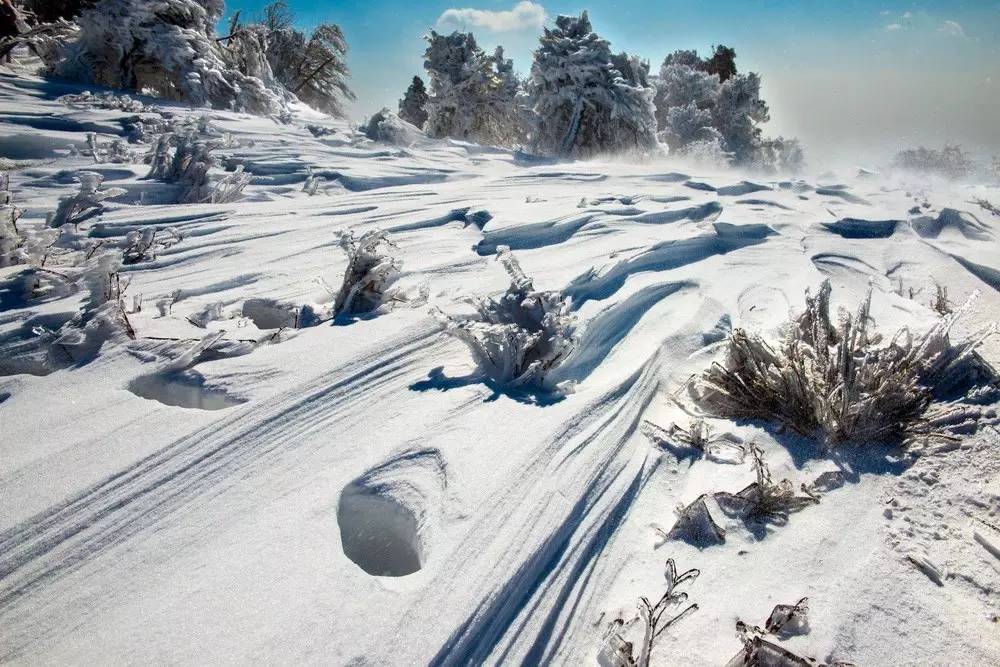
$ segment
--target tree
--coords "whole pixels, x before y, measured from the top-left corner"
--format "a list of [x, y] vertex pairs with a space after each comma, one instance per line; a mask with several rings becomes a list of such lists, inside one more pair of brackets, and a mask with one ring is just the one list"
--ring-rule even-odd
[[737, 163], [752, 163], [756, 157], [756, 153], [761, 144], [761, 131], [758, 125], [769, 120], [769, 107], [760, 97], [760, 87], [761, 79], [757, 73], [751, 73], [734, 76], [721, 85], [713, 110], [714, 127], [718, 130], [722, 138], [725, 150], [733, 154]]
[[431, 137], [449, 137], [489, 145], [514, 146], [524, 139], [523, 103], [520, 83], [514, 73], [512, 60], [505, 58], [502, 47], [498, 47], [492, 56], [488, 56], [477, 44], [473, 34], [456, 32], [444, 36], [431, 30], [425, 55], [425, 66], [431, 82], [431, 93], [425, 106], [428, 115], [424, 128]]
[[710, 74], [715, 74], [719, 77], [720, 83], [724, 83], [732, 77], [737, 75], [737, 69], [735, 63], [736, 53], [734, 49], [723, 45], [713, 46], [714, 53], [710, 58], [704, 62], [704, 70]]
[[92, 6], [84, 7], [77, 19], [79, 30], [75, 37], [61, 49], [61, 57], [52, 69], [63, 78], [115, 88], [151, 91], [164, 98], [182, 101], [197, 106], [210, 106], [265, 114], [278, 112], [283, 106], [281, 91], [268, 87], [262, 79], [245, 74], [228, 62], [224, 49], [214, 37], [214, 26], [221, 16], [223, 5], [222, 0], [164, 0], [156, 3], [143, 0], [104, 0]]
[[405, 93], [403, 98], [399, 102], [399, 117], [417, 127], [422, 128], [427, 119], [428, 114], [425, 108], [428, 101], [428, 95], [423, 80], [418, 76], [414, 76], [412, 81]]
[[356, 99], [347, 82], [350, 75], [346, 63], [347, 43], [339, 26], [332, 23], [323, 23], [316, 27], [308, 38], [304, 33], [292, 27], [292, 15], [283, 0], [279, 0], [266, 8], [263, 24], [267, 31], [267, 59], [277, 80], [307, 105], [334, 116], [341, 117], [345, 116], [344, 101]]
[[84, 7], [95, 4], [94, 0], [23, 0], [20, 4], [29, 12], [33, 14], [38, 21], [44, 23], [56, 21], [60, 19], [70, 20], [77, 16]]
[[654, 91], [648, 84], [648, 66], [624, 55], [612, 56], [608, 43], [593, 31], [588, 15], [585, 10], [580, 17], [558, 16], [555, 28], [545, 28], [534, 56], [530, 86], [537, 116], [535, 146], [540, 152], [559, 155], [586, 156], [606, 151], [643, 150], [656, 148], [656, 122], [653, 104]]

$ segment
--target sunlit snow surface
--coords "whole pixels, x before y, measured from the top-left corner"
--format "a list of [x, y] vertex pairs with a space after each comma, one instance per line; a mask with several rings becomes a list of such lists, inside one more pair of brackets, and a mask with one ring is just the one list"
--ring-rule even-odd
[[[977, 289], [982, 297], [956, 333], [967, 336], [1000, 315], [1000, 219], [972, 203], [979, 196], [1000, 204], [1000, 189], [850, 172], [783, 178], [634, 160], [557, 163], [454, 142], [423, 142], [410, 148], [371, 143], [345, 125], [300, 115], [291, 123], [210, 111], [211, 123], [245, 145], [217, 151], [254, 175], [241, 202], [175, 206], [168, 186], [144, 179], [148, 165], [101, 164], [68, 155], [67, 145], [86, 146], [86, 132], [119, 135], [124, 112], [70, 109], [55, 99], [74, 88], [5, 76], [0, 79], [0, 155], [33, 162], [10, 173], [14, 195], [30, 226], [74, 190], [73, 171], [92, 170], [126, 192], [83, 228], [112, 240], [147, 224], [177, 227], [184, 240], [126, 271], [145, 306], [131, 318], [138, 340], [104, 348], [92, 362], [50, 372], [0, 376], [0, 660], [21, 664], [302, 663], [370, 665], [595, 664], [608, 622], [633, 616], [638, 596], [660, 597], [666, 558], [703, 573], [688, 590], [701, 609], [661, 638], [653, 664], [722, 665], [740, 649], [733, 622], [761, 624], [775, 605], [810, 597], [810, 631], [782, 644], [802, 655], [874, 664], [998, 664], [999, 535], [979, 520], [1000, 524], [1000, 436], [987, 425], [952, 448], [908, 465], [885, 460], [885, 452], [822, 454], [814, 444], [752, 424], [713, 424], [765, 448], [775, 477], [805, 481], [842, 466], [848, 482], [762, 537], [731, 530], [724, 544], [701, 549], [660, 537], [674, 524], [674, 508], [712, 490], [738, 490], [754, 479], [750, 467], [677, 459], [655, 448], [638, 430], [642, 421], [688, 424], [685, 382], [722, 353], [718, 345], [732, 326], [774, 334], [810, 288], [830, 278], [836, 302], [853, 309], [871, 283], [874, 318], [884, 328], [928, 326], [935, 280], [959, 303]], [[478, 379], [465, 346], [442, 335], [428, 308], [465, 313], [464, 297], [501, 292], [508, 279], [494, 258], [497, 245], [509, 245], [538, 288], [571, 295], [581, 342], [552, 380], [577, 383], [569, 396], [503, 392]], [[328, 303], [346, 265], [335, 234], [388, 229], [404, 264], [400, 288], [428, 302], [348, 323], [275, 331], [285, 314], [259, 305]], [[0, 314], [0, 339], [24, 335], [35, 325], [58, 326], [81, 307], [78, 295], [26, 305], [11, 300]], [[255, 341], [184, 370], [164, 371], [164, 362], [212, 331], [225, 331], [223, 341]], [[905, 556], [923, 557], [946, 574], [940, 587]], [[308, 166], [324, 181], [315, 197], [301, 192]], [[481, 230], [465, 213], [482, 208], [494, 216]], [[164, 317], [153, 304], [179, 291], [181, 296]], [[334, 132], [316, 139], [305, 124], [322, 123]], [[983, 353], [998, 360], [996, 340]]]

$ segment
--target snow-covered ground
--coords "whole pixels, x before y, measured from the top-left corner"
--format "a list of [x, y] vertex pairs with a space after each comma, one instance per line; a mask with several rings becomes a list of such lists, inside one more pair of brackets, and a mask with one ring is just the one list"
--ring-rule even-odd
[[[80, 231], [116, 243], [136, 227], [175, 227], [184, 238], [154, 258], [121, 268], [143, 308], [129, 317], [137, 339], [105, 346], [93, 360], [51, 370], [5, 358], [0, 383], [0, 660], [18, 664], [307, 663], [367, 665], [595, 664], [610, 621], [633, 618], [638, 597], [660, 598], [666, 558], [702, 574], [685, 588], [699, 610], [662, 635], [652, 664], [723, 665], [740, 650], [735, 620], [761, 625], [775, 605], [809, 597], [809, 629], [779, 643], [800, 655], [861, 665], [987, 665], [1000, 663], [1000, 445], [994, 405], [973, 435], [909, 461], [879, 446], [822, 453], [816, 444], [760, 424], [709, 420], [716, 430], [762, 446], [775, 478], [807, 482], [840, 469], [846, 482], [782, 524], [756, 532], [728, 525], [725, 543], [699, 548], [662, 536], [675, 522], [674, 508], [710, 491], [736, 491], [754, 480], [751, 466], [677, 457], [645, 438], [640, 424], [690, 423], [686, 382], [722, 354], [720, 343], [734, 326], [771, 333], [803, 306], [804, 291], [831, 279], [835, 302], [853, 309], [873, 284], [873, 317], [886, 330], [928, 327], [935, 281], [958, 303], [979, 290], [975, 310], [958, 324], [958, 336], [972, 335], [1000, 316], [1000, 218], [972, 203], [978, 196], [1000, 204], [1000, 188], [918, 181], [854, 170], [785, 180], [662, 162], [608, 161], [556, 163], [455, 142], [420, 142], [410, 148], [373, 143], [342, 124], [299, 116], [290, 124], [237, 114], [168, 108], [179, 115], [204, 116], [235, 141], [217, 152], [254, 175], [240, 202], [174, 205], [170, 186], [144, 179], [148, 164], [98, 164], [65, 148], [122, 134], [124, 111], [69, 108], [55, 98], [78, 89], [5, 75], [0, 80], [0, 155], [25, 162], [9, 174], [28, 228], [78, 188], [73, 173], [91, 170], [125, 192]], [[537, 287], [570, 295], [580, 343], [553, 380], [576, 382], [566, 397], [495, 390], [476, 377], [469, 352], [429, 312], [465, 313], [463, 298], [502, 292], [510, 281], [494, 256], [498, 245], [509, 245]], [[400, 286], [412, 302], [347, 324], [281, 329], [277, 311], [244, 306], [254, 298], [295, 306], [329, 304], [347, 266], [336, 233], [388, 230], [404, 266]], [[65, 323], [80, 310], [87, 294], [23, 302], [0, 290], [0, 344], [9, 345]], [[224, 332], [211, 349], [178, 371], [178, 359], [211, 332]], [[301, 192], [308, 167], [325, 180], [315, 196]], [[467, 213], [482, 209], [493, 216], [482, 230]], [[981, 351], [996, 365], [1000, 348], [994, 338]], [[305, 124], [322, 123], [333, 132], [316, 138]], [[21, 268], [0, 269], [6, 281]]]

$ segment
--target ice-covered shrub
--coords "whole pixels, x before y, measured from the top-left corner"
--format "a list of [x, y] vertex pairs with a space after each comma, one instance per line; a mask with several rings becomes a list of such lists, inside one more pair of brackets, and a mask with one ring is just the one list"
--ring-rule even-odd
[[208, 197], [208, 201], [215, 204], [224, 203], [231, 203], [239, 200], [242, 196], [243, 191], [252, 179], [251, 175], [245, 172], [244, 165], [238, 165], [235, 170], [222, 176], [217, 180], [212, 188]]
[[161, 229], [151, 226], [143, 229], [130, 231], [126, 236], [125, 245], [122, 256], [122, 262], [127, 265], [155, 259], [156, 253], [160, 250], [168, 248], [182, 240], [181, 234], [174, 228]]
[[[575, 345], [575, 328], [568, 299], [559, 292], [536, 290], [530, 277], [526, 276], [507, 246], [497, 248], [497, 257], [511, 278], [511, 285], [501, 297], [473, 298], [468, 301], [477, 310], [477, 317], [454, 317], [438, 314], [446, 333], [464, 342], [469, 348], [481, 372], [502, 387], [517, 387], [528, 385], [545, 386], [546, 375], [564, 361]], [[554, 387], [566, 391], [570, 387]]]
[[381, 230], [371, 230], [356, 238], [353, 233], [340, 235], [340, 244], [348, 256], [348, 263], [341, 286], [335, 299], [333, 312], [335, 316], [346, 316], [371, 312], [394, 300], [396, 296], [393, 284], [398, 276], [402, 264], [392, 255], [395, 247], [390, 241], [386, 232]]
[[16, 223], [24, 212], [14, 205], [9, 183], [9, 175], [3, 173], [0, 177], [0, 267], [4, 267], [24, 263], [25, 257], [22, 248], [24, 244], [24, 239]]
[[909, 149], [901, 151], [894, 157], [893, 168], [924, 174], [936, 175], [951, 179], [963, 178], [971, 174], [975, 166], [972, 158], [956, 144], [946, 144], [941, 150], [921, 146], [915, 149]]
[[794, 486], [790, 480], [773, 481], [762, 451], [759, 447], [751, 446], [750, 451], [757, 480], [735, 494], [723, 492], [714, 494], [715, 499], [721, 509], [728, 514], [748, 522], [786, 524], [790, 514], [819, 502], [818, 496], [803, 484], [801, 487], [802, 495], [797, 495]]
[[[643, 151], [656, 149], [656, 121], [653, 103], [654, 89], [633, 72], [622, 72], [615, 66], [608, 41], [594, 32], [586, 11], [578, 17], [559, 15], [554, 28], [545, 28], [534, 57], [529, 84], [537, 120], [534, 135], [535, 149], [546, 154], [570, 156], [586, 156], [604, 152]], [[631, 62], [628, 57], [614, 56], [618, 63]]]
[[418, 128], [422, 129], [428, 117], [426, 107], [429, 97], [422, 79], [418, 76], [414, 76], [412, 82], [405, 92], [404, 96], [399, 102], [398, 110], [400, 118]]
[[383, 108], [375, 114], [360, 128], [366, 137], [374, 141], [400, 146], [410, 146], [420, 138], [421, 132], [415, 127], [398, 116], [387, 108]]
[[239, 200], [243, 190], [250, 182], [251, 176], [245, 172], [243, 166], [239, 164], [232, 172], [222, 176], [213, 184], [209, 171], [216, 165], [215, 150], [224, 144], [223, 140], [206, 136], [205, 132], [186, 127], [181, 132], [161, 134], [147, 159], [151, 163], [147, 178], [181, 185], [180, 203], [228, 203]]
[[105, 109], [136, 113], [148, 113], [159, 111], [154, 107], [148, 106], [126, 94], [118, 94], [107, 92], [95, 94], [90, 91], [85, 91], [78, 94], [69, 94], [59, 97], [57, 101], [72, 108], [83, 109]]
[[136, 162], [136, 157], [125, 140], [118, 138], [113, 139], [110, 144], [101, 144], [97, 137], [96, 133], [88, 133], [87, 137], [88, 147], [87, 151], [92, 157], [96, 164], [110, 163], [117, 164], [124, 164]]
[[[698, 604], [690, 604], [678, 613], [674, 613], [665, 619], [666, 612], [684, 603], [688, 598], [687, 593], [678, 590], [680, 586], [693, 581], [700, 575], [699, 570], [694, 569], [678, 574], [674, 560], [667, 559], [664, 575], [667, 585], [666, 591], [655, 604], [645, 597], [640, 598], [638, 605], [638, 616], [627, 622], [620, 618], [610, 623], [599, 657], [599, 663], [604, 667], [650, 667], [653, 648], [657, 641], [664, 632], [698, 609]], [[638, 627], [642, 628], [641, 637], [635, 637], [639, 644], [637, 654], [635, 644], [627, 639]]]
[[788, 324], [784, 339], [774, 346], [759, 335], [736, 329], [730, 337], [725, 362], [714, 364], [699, 377], [692, 389], [697, 401], [712, 413], [724, 417], [774, 420], [803, 435], [819, 437], [825, 446], [852, 443], [888, 442], [908, 445], [946, 436], [939, 426], [945, 414], [932, 410], [935, 394], [951, 390], [961, 381], [972, 381], [986, 370], [977, 370], [974, 351], [982, 339], [952, 345], [949, 334], [956, 320], [971, 307], [971, 301], [953, 314], [943, 317], [925, 333], [913, 334], [905, 328], [895, 333], [887, 343], [873, 329], [870, 316], [871, 290], [853, 317], [841, 309], [836, 326], [830, 318], [830, 282], [824, 282], [815, 298], [807, 293], [805, 313]]
[[506, 58], [502, 48], [498, 47], [492, 56], [486, 54], [477, 44], [473, 34], [459, 32], [443, 35], [430, 31], [424, 65], [430, 79], [430, 95], [424, 107], [428, 114], [423, 128], [430, 137], [448, 137], [488, 145], [513, 146], [522, 141], [525, 133], [523, 103], [519, 82], [514, 72], [512, 60]]
[[61, 199], [55, 212], [49, 214], [47, 221], [49, 227], [58, 228], [68, 224], [77, 225], [103, 212], [103, 200], [126, 194], [126, 190], [119, 188], [110, 188], [102, 190], [103, 175], [95, 172], [82, 171], [77, 173], [76, 177], [80, 184], [80, 189], [78, 193]]
[[686, 429], [675, 423], [671, 424], [669, 429], [664, 429], [648, 421], [643, 421], [642, 428], [644, 435], [660, 448], [679, 454], [685, 449], [693, 451], [711, 460], [721, 463], [742, 463], [745, 457], [746, 449], [742, 441], [734, 435], [728, 433], [717, 435], [709, 424], [703, 419], [695, 419]]
[[84, 9], [76, 19], [80, 29], [62, 51], [62, 58], [52, 67], [59, 77], [113, 88], [155, 92], [157, 96], [201, 106], [207, 105], [262, 114], [275, 113], [283, 106], [282, 91], [267, 87], [262, 79], [243, 73], [226, 61], [223, 44], [215, 39], [214, 26], [222, 14], [222, 0], [103, 0]]

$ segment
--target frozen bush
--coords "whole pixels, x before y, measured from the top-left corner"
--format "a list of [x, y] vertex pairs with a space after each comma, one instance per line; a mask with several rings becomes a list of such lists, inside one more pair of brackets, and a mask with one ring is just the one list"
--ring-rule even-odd
[[[568, 299], [558, 292], [536, 291], [531, 279], [525, 275], [508, 247], [499, 246], [497, 256], [512, 280], [508, 289], [501, 297], [473, 298], [468, 301], [477, 310], [478, 318], [464, 318], [445, 316], [438, 313], [447, 333], [464, 342], [469, 348], [481, 372], [502, 387], [518, 387], [527, 385], [544, 386], [547, 373], [564, 361], [575, 345], [575, 329]], [[557, 390], [568, 391], [570, 386], [556, 386]]]
[[[667, 559], [664, 575], [667, 585], [666, 591], [654, 605], [645, 597], [640, 598], [638, 605], [638, 616], [627, 623], [622, 619], [617, 619], [610, 624], [599, 658], [600, 664], [604, 667], [650, 667], [653, 648], [657, 641], [664, 632], [698, 609], [697, 603], [689, 605], [681, 611], [665, 619], [666, 611], [686, 602], [688, 596], [686, 592], [679, 592], [679, 587], [696, 579], [701, 573], [694, 568], [678, 575], [674, 559]], [[625, 638], [635, 626], [641, 626], [642, 632], [637, 655], [633, 643]]]
[[9, 175], [3, 173], [0, 177], [0, 268], [24, 263], [27, 259], [23, 250], [24, 239], [17, 225], [17, 221], [24, 212], [14, 205], [9, 183]]
[[213, 151], [225, 144], [222, 140], [205, 137], [206, 131], [187, 128], [178, 133], [160, 135], [149, 156], [150, 170], [146, 177], [183, 186], [179, 199], [181, 203], [229, 203], [238, 200], [251, 178], [239, 164], [234, 171], [219, 178], [213, 186], [209, 171], [217, 164]]
[[136, 113], [159, 112], [156, 107], [147, 106], [143, 103], [125, 94], [120, 95], [110, 92], [95, 94], [88, 90], [78, 94], [69, 94], [59, 97], [57, 101], [72, 108], [83, 109], [104, 109]]
[[694, 452], [718, 463], [742, 463], [745, 457], [746, 449], [741, 440], [735, 436], [728, 433], [717, 435], [709, 424], [703, 419], [693, 420], [687, 429], [672, 423], [670, 428], [666, 430], [648, 421], [643, 422], [642, 431], [656, 446], [679, 455], [683, 454], [685, 449]]
[[77, 225], [103, 212], [103, 200], [126, 194], [126, 190], [119, 188], [100, 189], [103, 179], [102, 175], [96, 172], [82, 171], [75, 174], [80, 183], [80, 189], [78, 193], [61, 199], [55, 212], [49, 214], [47, 221], [49, 227], [58, 228], [68, 224]]
[[780, 136], [774, 139], [763, 139], [756, 151], [756, 156], [753, 160], [752, 166], [765, 171], [786, 174], [794, 174], [800, 172], [804, 165], [804, 151], [800, 142], [796, 139], [786, 139]]
[[357, 239], [352, 233], [341, 235], [340, 244], [348, 256], [348, 263], [341, 286], [336, 296], [333, 312], [334, 316], [347, 316], [372, 312], [397, 298], [396, 291], [392, 288], [402, 264], [393, 255], [394, 246], [389, 239], [387, 233], [381, 230], [370, 230]]
[[951, 179], [956, 179], [966, 177], [972, 173], [974, 166], [972, 158], [957, 145], [947, 143], [941, 150], [921, 146], [915, 149], [903, 150], [896, 155], [893, 161], [894, 168], [923, 174], [936, 175]]
[[[943, 317], [925, 333], [915, 335], [903, 328], [887, 343], [872, 329], [870, 315], [871, 290], [853, 317], [841, 309], [836, 327], [829, 316], [831, 287], [827, 280], [814, 298], [807, 293], [805, 313], [788, 324], [784, 338], [776, 348], [759, 336], [736, 329], [728, 341], [727, 359], [705, 371], [692, 389], [697, 401], [711, 412], [722, 417], [774, 420], [803, 435], [819, 437], [826, 447], [846, 443], [894, 442], [904, 446], [948, 437], [938, 426], [948, 413], [931, 410], [935, 395], [954, 390], [958, 383], [984, 379], [988, 372], [978, 364], [975, 349], [983, 339], [952, 345], [949, 334], [956, 320], [971, 307], [971, 300], [955, 313]], [[986, 335], [997, 332], [995, 323]]]
[[141, 230], [130, 231], [126, 236], [122, 259], [123, 264], [127, 265], [155, 259], [157, 251], [168, 248], [182, 240], [181, 234], [174, 228], [159, 229], [155, 227], [147, 227]]
[[250, 174], [246, 173], [243, 165], [238, 165], [235, 170], [220, 177], [212, 188], [207, 200], [214, 204], [225, 203], [231, 203], [239, 200], [242, 196], [243, 191], [250, 182], [252, 178]]
[[778, 482], [773, 481], [761, 449], [752, 445], [750, 451], [757, 480], [735, 494], [723, 492], [713, 494], [719, 506], [725, 513], [751, 523], [774, 523], [780, 525], [787, 523], [790, 514], [819, 502], [818, 496], [803, 484], [801, 488], [803, 495], [797, 495], [791, 480], [785, 479]]
[[[555, 28], [545, 28], [531, 68], [530, 88], [537, 120], [534, 136], [535, 149], [546, 154], [566, 156], [588, 156], [603, 152], [645, 151], [657, 149], [655, 113], [653, 103], [654, 89], [645, 83], [645, 72], [638, 71], [628, 56], [612, 56], [608, 42], [593, 31], [586, 10], [580, 17], [558, 16]], [[621, 72], [614, 63], [624, 67], [628, 62], [627, 72]]]

